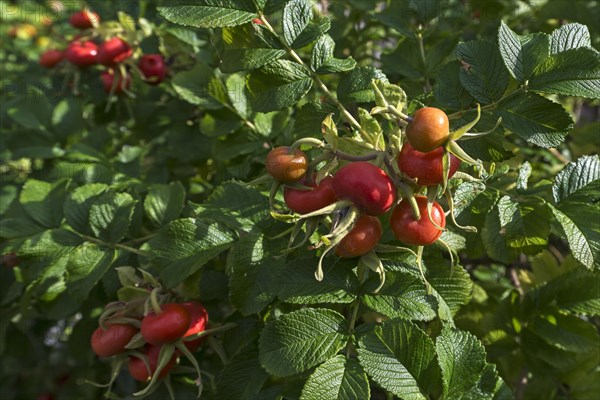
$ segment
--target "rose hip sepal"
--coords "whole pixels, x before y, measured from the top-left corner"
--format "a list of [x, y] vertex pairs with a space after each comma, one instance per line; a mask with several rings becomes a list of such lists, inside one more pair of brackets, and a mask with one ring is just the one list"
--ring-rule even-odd
[[174, 342], [183, 337], [190, 325], [190, 314], [182, 304], [172, 303], [161, 305], [161, 313], [150, 312], [142, 321], [141, 326], [141, 334], [145, 341], [151, 344], [157, 345], [161, 345]]
[[107, 328], [105, 331], [102, 327], [98, 327], [93, 333], [91, 337], [91, 346], [94, 353], [101, 357], [111, 357], [124, 351], [127, 344], [128, 344], [138, 331], [136, 327], [126, 324], [107, 324]]
[[442, 208], [437, 202], [433, 202], [431, 213], [431, 221], [428, 215], [427, 208], [427, 197], [423, 196], [414, 196], [420, 212], [420, 218], [417, 220], [407, 199], [402, 201], [394, 208], [390, 218], [390, 226], [396, 238], [405, 244], [422, 246], [434, 243], [442, 235], [442, 229], [439, 228], [445, 228], [446, 221], [444, 212]]
[[[412, 147], [410, 143], [405, 143], [402, 148], [398, 156], [398, 165], [401, 171], [411, 178], [416, 179], [418, 184], [422, 186], [433, 186], [443, 183], [443, 163], [444, 149], [440, 147], [428, 153], [419, 152]], [[458, 169], [461, 161], [454, 154], [449, 154], [450, 166], [449, 164], [448, 178], [452, 177]]]
[[[200, 302], [190, 301], [181, 304], [188, 312], [190, 316], [190, 322], [188, 330], [184, 333], [183, 338], [185, 338], [205, 331], [208, 321], [208, 312]], [[206, 338], [206, 336], [193, 340], [183, 342], [190, 352], [195, 352], [201, 344]]]
[[342, 200], [350, 200], [359, 210], [368, 215], [377, 216], [383, 214], [388, 211], [395, 202], [396, 194], [396, 189], [388, 175], [381, 169], [367, 162], [360, 161], [350, 163], [341, 168], [334, 176], [333, 184], [333, 188], [338, 198]]
[[[151, 379], [159, 366], [159, 357], [162, 346], [147, 345], [142, 352], [147, 358], [148, 364], [147, 366], [143, 359], [133, 356], [129, 356], [128, 367], [129, 374], [136, 380], [141, 382], [145, 382]], [[179, 354], [177, 351], [173, 351], [172, 355], [166, 365], [162, 368], [158, 374], [157, 379], [161, 379], [165, 377], [175, 365]]]

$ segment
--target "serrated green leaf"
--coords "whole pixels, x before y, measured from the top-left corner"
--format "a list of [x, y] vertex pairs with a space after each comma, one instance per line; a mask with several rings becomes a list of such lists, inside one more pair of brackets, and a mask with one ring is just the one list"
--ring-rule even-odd
[[283, 17], [282, 21], [284, 38], [287, 44], [291, 46], [298, 37], [304, 30], [306, 28], [313, 17], [312, 6], [308, 0], [291, 0], [287, 2], [283, 11]]
[[26, 216], [22, 217], [16, 218], [7, 218], [0, 220], [0, 238], [12, 239], [22, 237], [27, 237], [41, 232], [46, 229], [42, 226], [41, 226], [34, 220]]
[[92, 231], [89, 223], [90, 209], [98, 197], [108, 189], [108, 185], [97, 183], [92, 183], [78, 187], [69, 195], [64, 204], [64, 214], [67, 222], [72, 228], [78, 232], [91, 235]]
[[291, 47], [295, 49], [299, 49], [304, 47], [312, 43], [329, 30], [331, 26], [331, 20], [327, 17], [323, 17], [321, 18], [310, 22], [307, 26], [294, 41]]
[[355, 298], [354, 294], [358, 289], [359, 285], [357, 277], [348, 266], [336, 260], [326, 258], [323, 262], [323, 268], [326, 272], [324, 278], [321, 282], [316, 282], [314, 275], [317, 264], [317, 258], [313, 257], [309, 258], [304, 257], [286, 262], [280, 273], [287, 278], [277, 284], [277, 297], [286, 302], [302, 304], [335, 303], [351, 303]]
[[92, 232], [100, 239], [111, 243], [115, 243], [121, 240], [126, 235], [133, 217], [134, 209], [136, 202], [130, 194], [126, 193], [105, 192], [96, 198], [89, 211], [89, 222]]
[[460, 64], [456, 61], [452, 61], [447, 64], [440, 70], [433, 88], [436, 101], [440, 103], [443, 106], [452, 109], [463, 109], [474, 103], [474, 99], [463, 86], [460, 80]]
[[100, 280], [109, 269], [113, 261], [115, 255], [114, 250], [108, 249], [101, 249], [94, 244], [89, 243], [85, 243], [69, 254], [65, 270], [65, 283], [70, 297], [77, 301], [82, 301], [86, 299], [93, 288]]
[[60, 180], [54, 183], [50, 183], [31, 179], [25, 183], [20, 194], [20, 201], [23, 207], [29, 215], [33, 219], [43, 226], [49, 228], [57, 227], [60, 223], [63, 217], [62, 207], [66, 196], [66, 187], [68, 182], [65, 180]]
[[537, 66], [549, 55], [550, 49], [550, 35], [543, 33], [536, 33], [524, 36], [519, 36], [514, 32], [502, 21], [499, 29], [498, 40], [500, 52], [506, 66], [511, 74], [519, 83], [523, 83], [530, 78]]
[[555, 203], [560, 204], [564, 199], [568, 201], [570, 196], [592, 182], [600, 179], [600, 159], [598, 155], [584, 156], [574, 162], [567, 164], [556, 176], [552, 189], [553, 196]]
[[300, 400], [345, 400], [366, 399], [370, 397], [370, 392], [369, 383], [366, 375], [362, 368], [356, 359], [347, 359], [342, 355], [337, 355], [319, 366], [308, 379], [302, 391]]
[[224, 49], [220, 69], [224, 72], [228, 73], [259, 68], [283, 56], [286, 52], [273, 34], [267, 30], [251, 24], [232, 28], [227, 28], [223, 29], [223, 35]]
[[576, 48], [585, 47], [591, 47], [591, 40], [589, 31], [587, 26], [577, 23], [568, 23], [570, 24], [563, 25], [552, 32], [550, 44], [550, 54], [555, 54]]
[[531, 331], [544, 340], [549, 344], [563, 350], [580, 353], [584, 353], [593, 351], [597, 348], [600, 338], [595, 326], [577, 317], [557, 313], [537, 316], [530, 325]]
[[311, 59], [311, 69], [319, 74], [323, 74], [348, 71], [353, 69], [356, 64], [355, 60], [351, 57], [344, 59], [337, 59], [334, 57], [335, 41], [328, 35], [323, 35], [319, 37], [312, 50]]
[[287, 60], [277, 60], [249, 74], [247, 78], [246, 85], [249, 92], [249, 97], [255, 110], [263, 112], [267, 112], [279, 110], [283, 108], [291, 106], [301, 99], [312, 87], [312, 79], [306, 70], [298, 64]]
[[371, 67], [357, 67], [345, 75], [340, 81], [337, 92], [339, 99], [344, 102], [352, 101], [357, 103], [374, 101], [375, 97], [371, 85], [372, 80], [377, 79], [387, 83], [389, 82], [386, 76], [378, 69]]
[[153, 264], [159, 268], [161, 278], [166, 287], [170, 288], [175, 286], [194, 273], [214, 257], [229, 248], [234, 239], [230, 233], [217, 224], [197, 219], [185, 218], [173, 221], [162, 227], [158, 234], [147, 243]]
[[229, 276], [229, 296], [231, 301], [244, 316], [259, 312], [273, 301], [279, 287], [277, 282], [284, 265], [284, 260], [273, 258], [281, 249], [268, 240], [261, 234], [246, 234], [234, 243], [228, 255], [227, 264], [227, 272]]
[[149, 219], [156, 225], [161, 226], [173, 220], [179, 216], [183, 208], [186, 194], [184, 187], [180, 182], [173, 182], [169, 184], [153, 185], [149, 188], [149, 192], [144, 201], [144, 208]]
[[583, 265], [589, 269], [600, 269], [600, 230], [598, 227], [597, 221], [600, 216], [600, 207], [588, 203], [576, 202], [566, 202], [558, 209], [549, 204], [549, 207], [561, 229], [565, 235], [571, 251], [574, 257]]
[[576, 96], [595, 99], [600, 97], [600, 53], [594, 49], [585, 47], [580, 47], [552, 55], [544, 60], [538, 67], [529, 81], [529, 88], [534, 91], [572, 96]]
[[443, 390], [443, 399], [460, 399], [473, 388], [479, 380], [486, 366], [486, 354], [483, 346], [476, 337], [467, 332], [446, 328], [442, 332], [436, 339], [436, 349], [438, 357], [438, 361], [442, 372]]
[[359, 341], [358, 354], [359, 360], [364, 369], [371, 378], [385, 389], [402, 399], [411, 400], [424, 400], [429, 392], [439, 381], [439, 369], [435, 357], [435, 348], [432, 340], [419, 328], [411, 322], [398, 319], [394, 319], [377, 326], [371, 331], [362, 336]]
[[241, 353], [232, 358], [228, 364], [223, 368], [217, 380], [217, 392], [221, 400], [254, 400], [269, 376], [260, 365], [258, 358], [258, 350], [252, 350], [247, 352]]
[[64, 229], [52, 229], [32, 235], [25, 240], [19, 249], [19, 254], [25, 256], [42, 259], [43, 258], [57, 259], [66, 255], [74, 251], [83, 241], [79, 236], [72, 232]]
[[262, 366], [274, 376], [287, 376], [302, 372], [321, 363], [336, 354], [344, 345], [348, 338], [346, 322], [344, 317], [335, 311], [326, 309], [305, 308], [282, 316], [267, 323], [261, 334], [259, 345], [259, 358]]
[[213, 70], [202, 63], [197, 63], [192, 70], [179, 72], [173, 76], [171, 82], [175, 91], [180, 98], [192, 104], [201, 106], [210, 109], [217, 109], [222, 107], [222, 97], [220, 92], [222, 84], [214, 75]]
[[463, 66], [460, 70], [459, 74], [461, 82], [470, 95], [485, 105], [491, 103], [501, 98], [508, 86], [509, 76], [502, 61], [498, 48], [494, 43], [487, 41], [468, 41], [470, 42], [459, 43], [456, 50], [456, 56], [461, 62]]
[[166, 19], [171, 22], [183, 25], [201, 28], [206, 28], [227, 27], [240, 25], [248, 22], [257, 17], [257, 10], [253, 0], [203, 0], [200, 2], [188, 0], [181, 0], [171, 2], [167, 5], [158, 6], [158, 12]]

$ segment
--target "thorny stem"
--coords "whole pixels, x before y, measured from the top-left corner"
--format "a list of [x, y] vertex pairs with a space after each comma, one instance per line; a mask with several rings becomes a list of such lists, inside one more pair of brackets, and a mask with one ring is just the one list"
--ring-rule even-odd
[[338, 108], [346, 120], [356, 129], [361, 129], [360, 123], [359, 123], [331, 92], [316, 73], [310, 69], [295, 51], [283, 40], [280, 37], [274, 30], [263, 14], [260, 18], [266, 28], [272, 33], [276, 35], [287, 51], [290, 56], [297, 62], [303, 66], [310, 74], [312, 78], [319, 87], [332, 101]]

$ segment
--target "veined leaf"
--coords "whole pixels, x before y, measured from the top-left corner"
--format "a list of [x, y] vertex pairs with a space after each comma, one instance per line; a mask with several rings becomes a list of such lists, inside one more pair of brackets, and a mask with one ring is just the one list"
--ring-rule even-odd
[[236, 26], [248, 22], [257, 17], [257, 11], [255, 4], [252, 0], [202, 0], [198, 1], [188, 0], [181, 0], [170, 2], [158, 7], [159, 13], [169, 21], [174, 23], [201, 28], [211, 28]]

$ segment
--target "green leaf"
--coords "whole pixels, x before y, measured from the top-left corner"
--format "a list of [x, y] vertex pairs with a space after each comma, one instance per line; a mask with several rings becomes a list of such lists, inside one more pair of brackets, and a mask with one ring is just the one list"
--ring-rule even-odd
[[460, 64], [456, 61], [452, 61], [447, 64], [440, 70], [433, 88], [436, 101], [440, 103], [443, 106], [452, 109], [463, 109], [474, 103], [474, 99], [463, 86], [460, 80]]
[[595, 181], [600, 179], [600, 159], [598, 155], [580, 157], [576, 162], [572, 162], [567, 165], [556, 175], [552, 190], [554, 201], [558, 204], [565, 200], [569, 200], [570, 196], [587, 185]]
[[371, 67], [357, 67], [350, 72], [344, 75], [339, 84], [337, 93], [340, 100], [344, 102], [359, 102], [357, 103], [374, 101], [375, 97], [371, 85], [372, 80], [379, 79], [385, 83], [389, 83], [387, 77], [378, 69]]
[[268, 112], [277, 110], [291, 106], [301, 99], [312, 87], [312, 79], [306, 70], [298, 64], [287, 60], [277, 60], [249, 74], [246, 84], [253, 107], [256, 111]]
[[327, 17], [323, 17], [315, 21], [309, 23], [308, 25], [296, 39], [291, 47], [295, 49], [299, 49], [304, 47], [312, 43], [324, 34], [330, 29], [331, 25], [331, 20]]
[[563, 25], [552, 32], [550, 44], [550, 54], [555, 54], [569, 50], [582, 47], [592, 47], [591, 42], [590, 33], [587, 26], [577, 23], [568, 23], [570, 24]]
[[312, 6], [308, 0], [291, 0], [284, 6], [282, 23], [283, 27], [283, 35], [286, 42], [291, 47], [293, 43], [309, 24], [313, 17]]
[[83, 103], [81, 100], [73, 98], [68, 98], [60, 101], [55, 107], [53, 111], [52, 118], [53, 131], [56, 132], [57, 136], [62, 138], [79, 133], [85, 128], [85, 121], [83, 117]]
[[367, 294], [362, 297], [362, 300], [365, 305], [373, 310], [391, 318], [401, 318], [409, 320], [430, 321], [436, 317], [436, 311], [438, 307], [438, 303], [434, 296], [428, 296], [426, 288], [421, 278], [418, 274], [414, 274], [406, 272], [397, 272], [389, 270], [389, 261], [382, 260], [386, 269], [386, 282], [382, 289], [376, 294]]
[[348, 338], [346, 320], [342, 315], [333, 310], [325, 309], [305, 308], [282, 316], [275, 320], [269, 321], [261, 333], [259, 345], [259, 358], [262, 366], [271, 374], [277, 376], [287, 376], [302, 372], [319, 364], [335, 355], [345, 344]]
[[144, 208], [149, 219], [157, 226], [161, 226], [179, 217], [184, 205], [186, 192], [182, 184], [178, 181], [167, 184], [158, 184], [150, 186], [148, 194], [144, 201]]
[[491, 257], [502, 262], [510, 262], [522, 252], [529, 254], [534, 254], [540, 251], [547, 245], [550, 226], [549, 210], [546, 204], [540, 204], [532, 202], [528, 203], [523, 202], [519, 203], [513, 202], [509, 196], [503, 196], [498, 202], [496, 207], [487, 215], [485, 225], [482, 231], [482, 237], [486, 248]]
[[436, 339], [436, 347], [439, 365], [442, 371], [443, 391], [442, 399], [459, 399], [469, 391], [479, 380], [486, 366], [486, 355], [484, 347], [475, 336], [467, 332], [445, 328], [442, 332]]
[[186, 218], [173, 221], [162, 227], [158, 234], [146, 243], [151, 253], [152, 262], [159, 268], [161, 278], [166, 287], [170, 288], [175, 286], [197, 271], [210, 260], [225, 250], [229, 248], [234, 239], [230, 233], [215, 223], [198, 219]]
[[200, 2], [189, 0], [171, 1], [168, 5], [159, 6], [158, 11], [164, 18], [173, 23], [200, 28], [206, 28], [227, 27], [240, 25], [248, 22], [257, 17], [257, 10], [252, 0], [201, 0]]
[[426, 395], [439, 383], [439, 368], [436, 363], [435, 350], [433, 342], [424, 331], [411, 322], [398, 319], [394, 319], [377, 326], [359, 339], [358, 353], [359, 361], [369, 376], [382, 387], [400, 398], [407, 400], [422, 400], [427, 398]]
[[283, 56], [286, 52], [273, 34], [267, 30], [253, 24], [231, 28], [227, 28], [223, 29], [223, 36], [224, 50], [222, 56], [222, 62], [219, 68], [224, 72], [229, 73], [246, 70], [253, 70], [261, 67]]
[[565, 137], [573, 126], [573, 121], [570, 115], [561, 105], [534, 93], [522, 93], [511, 97], [507, 100], [500, 102], [497, 109], [493, 114], [497, 117], [502, 117], [502, 125], [507, 128], [520, 137], [530, 143], [538, 146], [547, 148], [556, 146], [563, 142]]
[[356, 359], [347, 359], [342, 355], [337, 355], [319, 366], [308, 379], [302, 391], [300, 400], [344, 400], [367, 399], [370, 397], [370, 392], [369, 383], [366, 375], [362, 368]]
[[313, 257], [303, 257], [285, 262], [285, 267], [281, 270], [280, 275], [287, 277], [276, 284], [278, 298], [286, 302], [302, 304], [335, 303], [351, 303], [355, 298], [354, 292], [358, 291], [359, 284], [356, 276], [348, 266], [339, 261], [326, 257], [323, 262], [323, 267], [326, 272], [323, 281], [316, 283], [314, 275], [317, 263], [317, 259]]
[[28, 256], [40, 259], [48, 258], [54, 260], [64, 256], [72, 252], [83, 242], [81, 238], [73, 232], [60, 228], [58, 229], [52, 229], [32, 235], [25, 239], [19, 250], [19, 255]]
[[321, 35], [313, 47], [311, 58], [311, 69], [319, 74], [323, 74], [348, 71], [353, 69], [356, 65], [356, 61], [351, 57], [344, 59], [337, 59], [334, 57], [335, 41], [328, 35]]
[[201, 106], [210, 109], [217, 109], [222, 107], [222, 103], [220, 97], [220, 87], [223, 84], [215, 77], [212, 69], [202, 63], [197, 63], [192, 70], [179, 72], [173, 76], [171, 81], [175, 91], [180, 98], [192, 104]]
[[532, 332], [544, 340], [549, 344], [562, 350], [580, 353], [592, 352], [597, 349], [600, 338], [594, 325], [577, 317], [558, 313], [537, 316], [529, 326]]
[[116, 243], [126, 236], [128, 231], [133, 215], [136, 202], [130, 194], [126, 193], [105, 192], [99, 196], [90, 208], [90, 212], [89, 223], [94, 235], [102, 240], [112, 243]]
[[494, 364], [486, 364], [480, 379], [475, 386], [474, 386], [466, 393], [462, 396], [461, 400], [514, 400], [514, 395], [512, 391], [504, 381], [499, 377]]
[[244, 316], [259, 312], [272, 302], [278, 289], [278, 278], [284, 265], [283, 259], [277, 259], [273, 258], [281, 248], [276, 246], [262, 235], [253, 233], [244, 235], [234, 243], [228, 255], [227, 268], [230, 289], [229, 296], [232, 303]]
[[238, 354], [230, 360], [230, 361], [222, 370], [217, 380], [217, 388], [218, 398], [224, 400], [254, 400], [268, 378], [268, 375], [260, 365], [258, 358], [258, 351], [254, 349], [253, 350]]
[[534, 91], [572, 96], [576, 96], [595, 99], [600, 97], [600, 53], [592, 48], [580, 47], [552, 55], [539, 65], [534, 74], [529, 81], [529, 88]]
[[574, 257], [583, 265], [589, 269], [600, 269], [600, 230], [596, 221], [597, 221], [600, 215], [600, 207], [589, 203], [577, 202], [566, 202], [557, 209], [551, 205], [549, 206], [558, 224], [565, 235], [571, 251]]
[[92, 183], [78, 187], [69, 195], [64, 204], [64, 214], [67, 222], [75, 231], [85, 234], [91, 234], [92, 232], [89, 223], [90, 209], [98, 197], [108, 189], [108, 185], [97, 183]]
[[456, 55], [463, 65], [460, 71], [460, 81], [468, 92], [476, 99], [484, 104], [492, 103], [501, 98], [508, 86], [509, 76], [502, 61], [498, 48], [494, 43], [487, 41], [468, 41], [470, 42], [459, 43], [456, 50]]
[[60, 223], [63, 217], [62, 207], [66, 196], [66, 187], [68, 182], [65, 180], [60, 180], [54, 183], [51, 183], [30, 179], [25, 184], [20, 194], [20, 201], [23, 207], [30, 216], [37, 222], [43, 226], [49, 228], [57, 227]]
[[82, 301], [86, 299], [93, 288], [109, 269], [115, 256], [114, 250], [107, 250], [101, 249], [94, 244], [89, 243], [85, 243], [69, 254], [65, 270], [65, 283], [67, 286], [67, 291], [72, 298], [77, 301]]
[[499, 30], [498, 38], [500, 53], [506, 66], [511, 74], [519, 83], [523, 83], [530, 78], [537, 66], [549, 55], [550, 47], [550, 36], [544, 33], [536, 33], [524, 36], [520, 36], [515, 33], [502, 21]]

